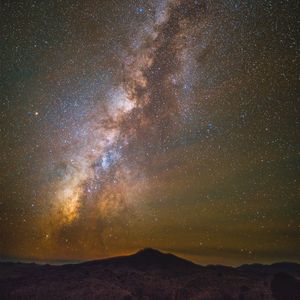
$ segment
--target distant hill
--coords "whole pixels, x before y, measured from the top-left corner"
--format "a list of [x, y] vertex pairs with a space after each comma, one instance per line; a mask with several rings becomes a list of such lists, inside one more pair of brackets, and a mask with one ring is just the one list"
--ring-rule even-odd
[[185, 300], [190, 299], [225, 300], [236, 299], [241, 300], [278, 299], [295, 300], [300, 299], [299, 284], [300, 265], [292, 263], [281, 263], [270, 265], [244, 265], [237, 268], [218, 266], [200, 266], [171, 254], [164, 253], [153, 249], [144, 249], [132, 255], [86, 262], [78, 264], [68, 264], [59, 266], [16, 263], [0, 263], [0, 299], [7, 299], [115, 299], [131, 300], [136, 299], [154, 300], [164, 299]]
[[137, 270], [146, 271], [158, 269], [162, 271], [177, 272], [192, 272], [198, 270], [202, 267], [182, 258], [180, 258], [172, 254], [167, 253], [163, 253], [157, 250], [149, 248], [145, 248], [132, 255], [119, 257], [115, 257], [107, 259], [95, 261], [90, 262], [82, 263], [82, 266], [100, 265], [108, 267], [113, 267], [120, 268], [124, 267], [133, 268]]
[[281, 263], [275, 263], [270, 265], [256, 264], [249, 264], [243, 265], [237, 268], [240, 270], [248, 272], [253, 272], [270, 273], [272, 274], [278, 272], [284, 272], [292, 274], [296, 276], [300, 276], [300, 264], [295, 263], [283, 262]]

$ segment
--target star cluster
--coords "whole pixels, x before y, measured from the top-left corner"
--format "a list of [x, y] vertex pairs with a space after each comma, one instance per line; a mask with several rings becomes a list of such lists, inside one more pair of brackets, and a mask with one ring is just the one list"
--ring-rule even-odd
[[132, 252], [143, 247], [152, 247], [173, 252], [203, 263], [236, 264], [255, 261], [299, 260], [300, 234], [300, 215], [298, 184], [299, 159], [297, 89], [297, 5], [291, 1], [203, 1], [199, 0], [57, 1], [5, 1], [1, 4], [2, 26], [1, 63], [0, 168], [0, 255], [2, 259], [16, 259], [49, 261], [93, 259]]

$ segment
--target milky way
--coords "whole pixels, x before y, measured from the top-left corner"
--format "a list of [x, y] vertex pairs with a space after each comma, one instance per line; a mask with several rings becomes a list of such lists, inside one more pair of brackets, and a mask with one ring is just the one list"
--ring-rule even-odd
[[254, 1], [248, 4], [237, 1], [164, 0], [90, 1], [57, 1], [5, 2], [2, 6], [3, 24], [1, 32], [4, 41], [1, 61], [4, 71], [1, 77], [1, 158], [0, 254], [4, 259], [55, 260], [84, 260], [132, 252], [142, 247], [153, 247], [174, 252], [204, 263], [236, 263], [256, 261], [299, 260], [300, 232], [297, 184], [297, 93], [296, 4], [271, 1]]
[[184, 3], [173, 1], [162, 2], [158, 9], [149, 9], [153, 14], [152, 19], [143, 29], [141, 33], [137, 33], [138, 39], [129, 40], [130, 44], [126, 50], [122, 50], [120, 54], [122, 78], [105, 86], [103, 101], [92, 106], [87, 113], [80, 128], [74, 132], [80, 136], [77, 141], [66, 148], [63, 154], [64, 162], [53, 170], [59, 175], [54, 177], [49, 199], [53, 204], [53, 214], [59, 218], [56, 222], [58, 226], [74, 222], [84, 214], [87, 219], [96, 211], [95, 221], [100, 222], [99, 234], [106, 228], [103, 219], [110, 218], [110, 214], [117, 215], [125, 209], [130, 210], [135, 201], [139, 201], [128, 195], [132, 190], [132, 184], [140, 190], [152, 158], [159, 151], [165, 151], [170, 147], [180, 145], [178, 131], [187, 130], [189, 122], [193, 122], [193, 112], [192, 104], [193, 96], [187, 89], [191, 89], [193, 66], [195, 59], [197, 31], [195, 24], [206, 13], [206, 6], [202, 3], [193, 1]]

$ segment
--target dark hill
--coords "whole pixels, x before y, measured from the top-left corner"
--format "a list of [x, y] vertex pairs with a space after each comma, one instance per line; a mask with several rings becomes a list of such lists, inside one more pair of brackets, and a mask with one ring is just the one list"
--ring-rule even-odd
[[276, 263], [269, 265], [257, 264], [253, 264], [243, 265], [238, 268], [239, 270], [247, 272], [264, 273], [275, 274], [273, 273], [285, 272], [291, 274], [295, 276], [300, 276], [300, 265], [296, 263], [283, 262], [281, 263]]
[[[245, 300], [274, 299], [272, 293], [276, 297], [286, 294], [298, 292], [299, 281], [296, 277], [300, 265], [285, 263], [268, 266], [260, 265], [246, 265], [236, 268], [217, 266], [202, 267], [172, 254], [163, 253], [153, 249], [144, 249], [132, 255], [87, 262], [78, 264], [69, 264], [60, 266], [14, 263], [0, 263], [0, 299], [106, 299], [147, 300], [172, 299], [176, 300], [197, 299], [218, 300], [230, 299]], [[286, 275], [277, 276], [278, 271], [284, 271]], [[280, 277], [284, 279], [281, 285]]]
[[132, 255], [112, 258], [97, 261], [87, 262], [80, 265], [85, 266], [102, 266], [114, 268], [123, 268], [125, 267], [142, 271], [160, 270], [161, 271], [172, 272], [189, 273], [197, 271], [202, 267], [182, 258], [180, 258], [172, 254], [168, 253], [163, 253], [157, 250], [150, 248], [145, 248]]

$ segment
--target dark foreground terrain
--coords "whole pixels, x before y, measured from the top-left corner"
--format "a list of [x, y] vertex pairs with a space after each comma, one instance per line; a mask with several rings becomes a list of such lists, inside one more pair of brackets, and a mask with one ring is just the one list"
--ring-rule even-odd
[[291, 263], [281, 263], [270, 265], [246, 265], [236, 268], [217, 266], [211, 266], [203, 267], [170, 254], [166, 254], [150, 249], [145, 249], [133, 255], [77, 264], [60, 266], [14, 263], [0, 263], [0, 299], [122, 299], [126, 300], [135, 299], [174, 299], [178, 300], [191, 299], [221, 299], [225, 300], [236, 299], [242, 300], [251, 299], [281, 299], [287, 300], [300, 299], [300, 265]]

